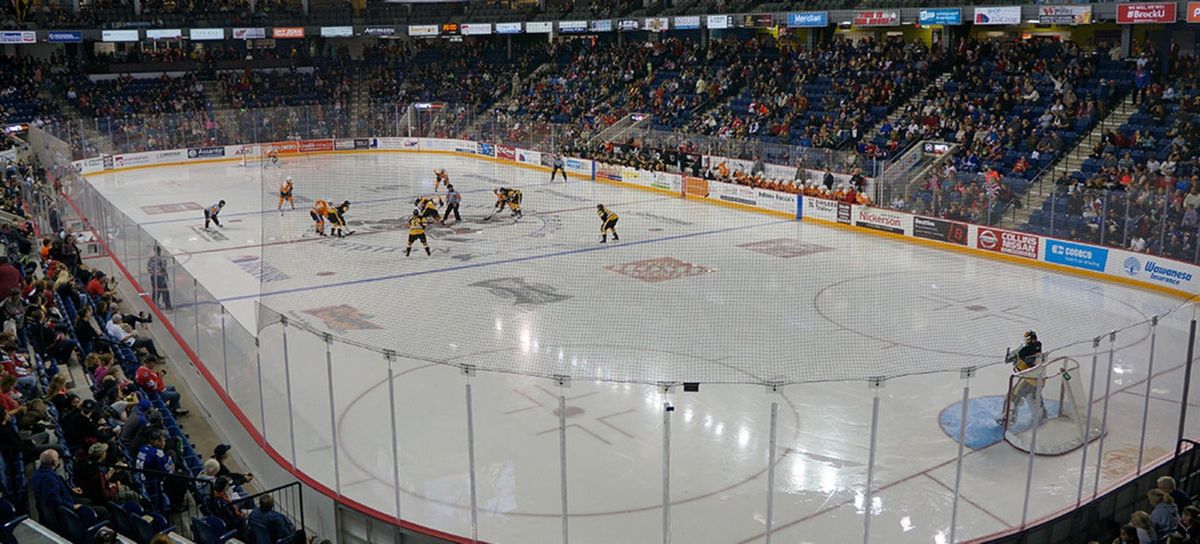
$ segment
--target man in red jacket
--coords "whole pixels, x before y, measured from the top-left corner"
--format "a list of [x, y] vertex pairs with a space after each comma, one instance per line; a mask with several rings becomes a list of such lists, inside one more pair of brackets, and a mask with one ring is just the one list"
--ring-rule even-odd
[[166, 385], [162, 377], [167, 369], [155, 370], [160, 360], [152, 356], [144, 358], [141, 366], [136, 370], [135, 380], [143, 389], [157, 393], [177, 417], [187, 415], [189, 411], [179, 408], [180, 395], [173, 386]]

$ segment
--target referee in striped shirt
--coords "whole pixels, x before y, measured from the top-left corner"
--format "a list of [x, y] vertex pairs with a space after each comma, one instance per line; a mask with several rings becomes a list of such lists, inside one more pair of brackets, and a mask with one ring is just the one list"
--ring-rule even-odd
[[461, 194], [457, 192], [452, 184], [447, 184], [446, 209], [442, 220], [443, 224], [448, 220], [452, 212], [457, 223], [462, 221], [459, 211], [459, 208], [461, 200]]

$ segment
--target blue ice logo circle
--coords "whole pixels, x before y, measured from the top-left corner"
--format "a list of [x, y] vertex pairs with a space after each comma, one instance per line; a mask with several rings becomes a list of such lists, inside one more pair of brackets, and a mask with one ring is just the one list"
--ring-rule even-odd
[[1141, 268], [1141, 264], [1139, 260], [1135, 257], [1129, 257], [1124, 261], [1123, 266], [1126, 273], [1131, 276], [1136, 276]]

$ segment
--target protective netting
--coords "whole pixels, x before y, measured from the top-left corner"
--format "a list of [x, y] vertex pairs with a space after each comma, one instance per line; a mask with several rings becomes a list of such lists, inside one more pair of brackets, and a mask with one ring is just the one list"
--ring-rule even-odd
[[[1117, 285], [1100, 285], [1022, 266], [963, 257], [945, 252], [585, 181], [550, 182], [548, 172], [450, 152], [367, 151], [353, 154], [286, 154], [259, 161], [263, 239], [260, 329], [286, 315], [290, 325], [345, 343], [422, 362], [541, 377], [641, 383], [788, 383], [885, 378], [999, 364], [1024, 331], [1036, 330], [1054, 354], [1078, 356], [1089, 354], [1091, 338], [1173, 312], [1180, 301]], [[436, 215], [424, 228], [433, 255], [427, 256], [419, 240], [406, 256], [410, 215], [420, 197], [432, 198]], [[328, 219], [320, 236], [309, 210], [319, 198], [332, 207], [347, 201], [345, 238], [334, 237]], [[601, 244], [595, 205], [602, 203], [620, 215], [620, 242]], [[461, 220], [442, 225], [448, 189], [434, 184], [438, 170], [444, 170], [461, 198]], [[502, 187], [522, 190], [522, 218], [495, 208], [494, 190]], [[1146, 341], [1144, 335], [1126, 335], [1118, 349], [1133, 355]], [[291, 177], [295, 196], [278, 211], [280, 185]], [[1160, 331], [1181, 341], [1187, 328], [1173, 325]]]

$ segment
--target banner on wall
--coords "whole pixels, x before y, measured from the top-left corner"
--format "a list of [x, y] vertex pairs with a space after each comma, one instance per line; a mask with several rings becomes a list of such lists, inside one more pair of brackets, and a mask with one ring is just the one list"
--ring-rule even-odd
[[852, 22], [853, 26], [865, 27], [876, 26], [898, 26], [900, 23], [900, 15], [898, 10], [868, 10], [866, 11], [855, 11], [853, 15]]
[[241, 40], [260, 39], [266, 38], [266, 28], [234, 28], [232, 32], [232, 38]]
[[146, 38], [150, 40], [181, 40], [183, 36], [182, 29], [146, 29]]
[[[32, 31], [6, 31], [0, 33], [0, 44], [32, 44], [36, 43], [36, 32]], [[137, 30], [131, 31], [135, 38], [131, 41], [136, 41]]]
[[520, 34], [522, 31], [522, 25], [519, 21], [515, 23], [495, 23], [495, 34]]
[[1090, 24], [1092, 17], [1092, 9], [1090, 5], [1065, 5], [1061, 6], [1038, 6], [1038, 19], [1040, 24], [1051, 24], [1074, 25]]
[[708, 15], [706, 18], [706, 27], [710, 29], [727, 29], [732, 27], [732, 15]]
[[787, 13], [787, 27], [794, 28], [827, 27], [829, 23], [827, 12], [801, 12], [797, 13]]
[[305, 29], [302, 27], [274, 27], [272, 30], [272, 38], [279, 39], [299, 39], [305, 37]]
[[79, 43], [83, 41], [82, 35], [82, 31], [48, 31], [48, 42], [53, 43]]
[[924, 9], [920, 10], [918, 20], [920, 25], [938, 25], [949, 26], [962, 24], [961, 8], [938, 8], [936, 9]]
[[394, 27], [372, 26], [368, 26], [363, 29], [363, 36], [392, 36], [396, 34], [396, 30]]
[[330, 27], [320, 27], [320, 36], [326, 38], [347, 38], [353, 36], [353, 27], [349, 26], [334, 26]]
[[675, 16], [673, 23], [675, 30], [693, 30], [701, 28], [701, 21], [700, 16]]
[[979, 25], [1017, 25], [1021, 23], [1021, 6], [1011, 6], [1009, 7], [978, 7], [974, 8], [974, 24]]
[[765, 14], [750, 14], [744, 15], [741, 21], [741, 26], [744, 28], [768, 28], [772, 27], [774, 22], [772, 14], [767, 13]]
[[670, 29], [669, 19], [665, 17], [660, 17], [658, 18], [645, 18], [643, 28], [644, 30], [652, 32], [664, 32]]
[[927, 239], [951, 243], [965, 246], [968, 242], [968, 228], [966, 224], [918, 216], [914, 216], [913, 220], [914, 236]]
[[224, 28], [194, 28], [189, 30], [189, 39], [193, 41], [202, 41], [223, 40], [225, 37]]
[[464, 23], [461, 27], [461, 31], [462, 35], [488, 35], [492, 34], [492, 25], [489, 23], [469, 23], [471, 24]]
[[[102, 30], [102, 41], [107, 42], [135, 42], [139, 40], [138, 30]], [[14, 33], [5, 32], [0, 34], [0, 42], [5, 43], [15, 43], [6, 41], [7, 35]]]
[[1177, 15], [1175, 2], [1162, 2], [1158, 3], [1126, 3], [1117, 5], [1117, 23], [1124, 24], [1163, 23], [1169, 24], [1176, 22]]
[[613, 29], [612, 19], [603, 19], [601, 20], [592, 20], [589, 24], [589, 30], [592, 32], [611, 32]]
[[526, 33], [551, 33], [553, 29], [553, 22], [549, 21], [536, 22], [532, 21], [525, 24]]
[[907, 219], [912, 216], [880, 208], [865, 206], [856, 206], [857, 212], [854, 216], [854, 225], [895, 234], [905, 234]]
[[1187, 6], [1187, 21], [1190, 23], [1200, 23], [1200, 2], [1189, 2]]
[[623, 19], [618, 21], [618, 31], [636, 31], [640, 29], [640, 21], [636, 19]]
[[436, 25], [409, 25], [407, 28], [408, 35], [412, 37], [422, 37], [437, 36], [439, 33], [439, 27]]
[[587, 25], [587, 21], [559, 21], [558, 26], [559, 32], [564, 34], [569, 33], [579, 33], [586, 32], [588, 27]]

